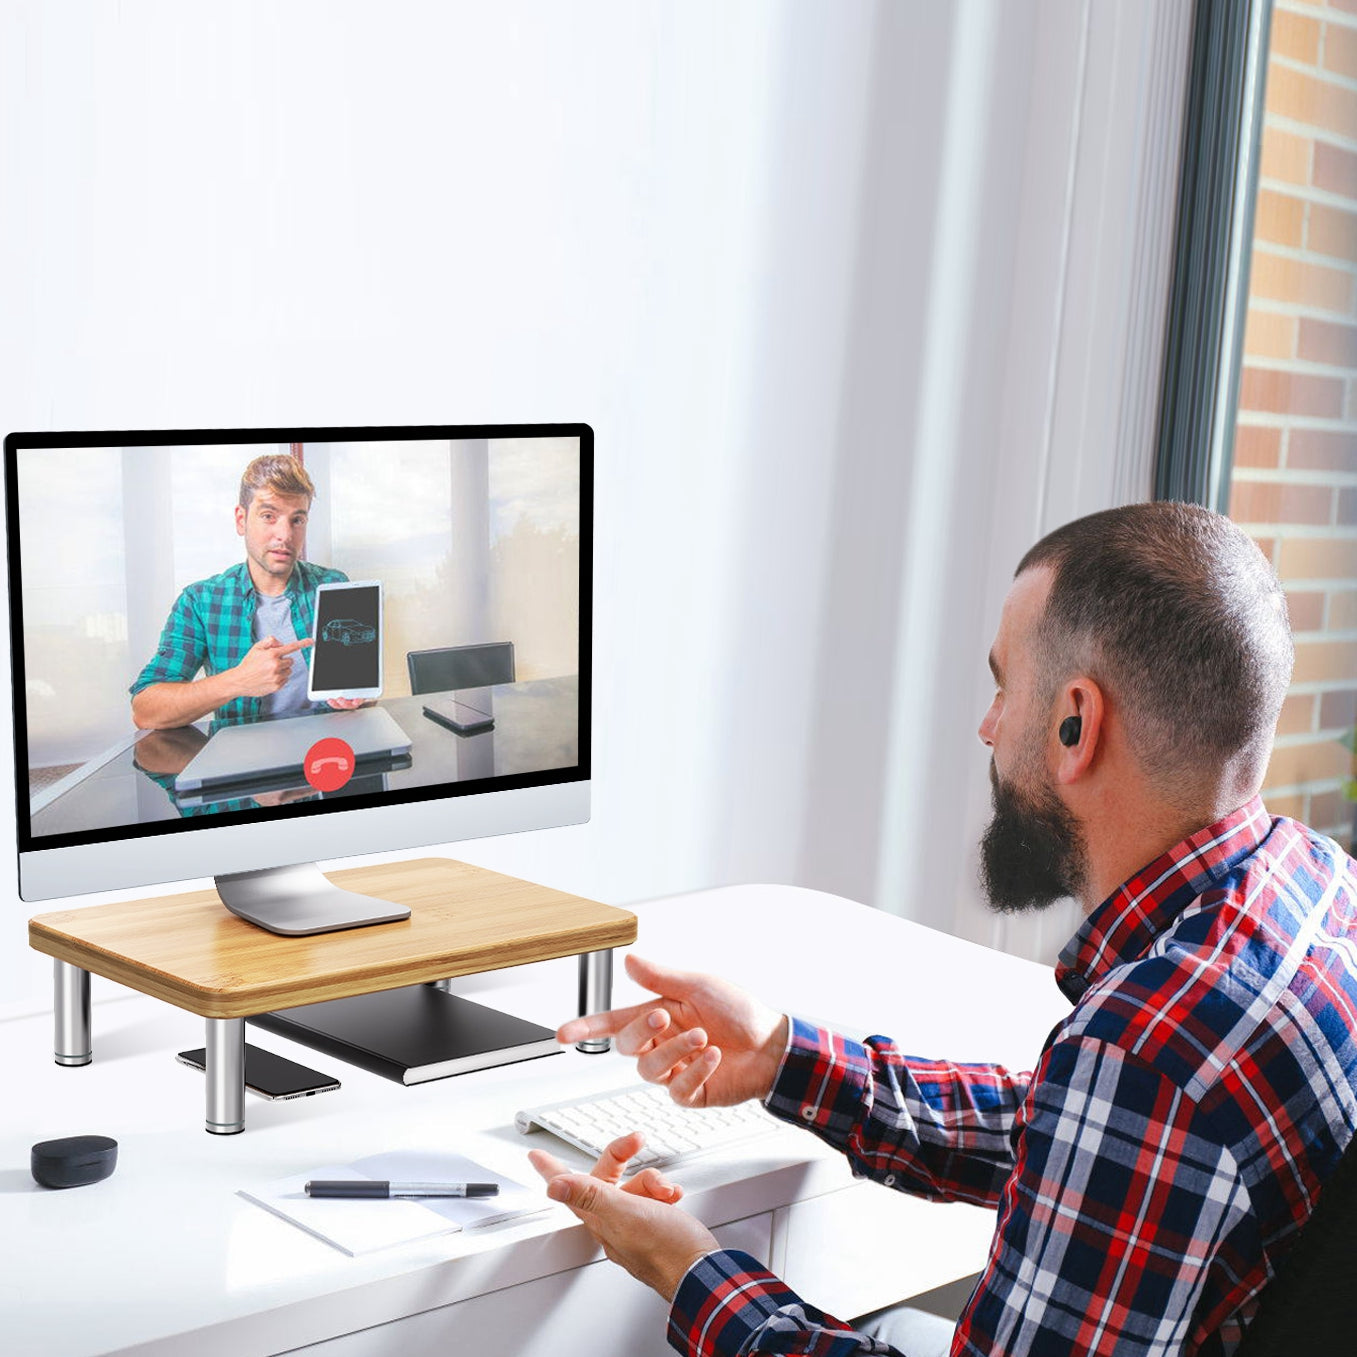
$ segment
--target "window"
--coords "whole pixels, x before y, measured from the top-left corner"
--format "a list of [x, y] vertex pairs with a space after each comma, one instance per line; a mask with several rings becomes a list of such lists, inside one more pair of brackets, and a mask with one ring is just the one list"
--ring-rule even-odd
[[1352, 847], [1355, 803], [1344, 796], [1355, 773], [1351, 749], [1342, 742], [1357, 723], [1357, 14], [1277, 0], [1272, 19], [1244, 338], [1227, 510], [1268, 553], [1286, 589], [1296, 641], [1296, 666], [1264, 788], [1270, 810], [1296, 817]]

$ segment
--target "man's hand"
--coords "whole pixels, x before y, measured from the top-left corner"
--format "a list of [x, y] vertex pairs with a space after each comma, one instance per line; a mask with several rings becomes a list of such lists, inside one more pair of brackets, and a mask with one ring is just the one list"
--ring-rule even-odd
[[659, 1000], [576, 1019], [561, 1025], [556, 1037], [562, 1044], [613, 1036], [620, 1054], [637, 1056], [637, 1071], [644, 1080], [667, 1085], [675, 1102], [694, 1107], [733, 1105], [751, 1098], [765, 1098], [771, 1090], [786, 1046], [788, 1018], [766, 1007], [734, 985], [715, 977], [662, 968], [629, 953], [624, 963], [632, 980], [661, 996]]
[[338, 710], [354, 710], [369, 704], [365, 699], [336, 697], [327, 700], [328, 707]]
[[262, 697], [277, 692], [290, 676], [292, 663], [291, 656], [296, 652], [313, 644], [310, 638], [285, 644], [270, 635], [255, 643], [240, 662], [231, 672], [237, 696]]
[[643, 1136], [634, 1131], [610, 1144], [590, 1174], [572, 1173], [548, 1152], [534, 1149], [528, 1155], [535, 1168], [548, 1183], [547, 1196], [568, 1206], [589, 1230], [610, 1259], [671, 1302], [691, 1264], [719, 1246], [713, 1235], [698, 1221], [675, 1206], [683, 1191], [649, 1167], [619, 1186], [626, 1164], [642, 1148]]

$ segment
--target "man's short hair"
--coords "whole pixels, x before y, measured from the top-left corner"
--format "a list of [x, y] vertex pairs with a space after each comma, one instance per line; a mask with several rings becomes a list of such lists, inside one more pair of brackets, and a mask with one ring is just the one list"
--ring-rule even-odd
[[314, 500], [316, 488], [301, 463], [290, 454], [266, 454], [251, 461], [242, 475], [239, 492], [239, 505], [247, 511], [255, 493], [267, 488], [280, 495], [305, 496], [310, 500]]
[[1167, 788], [1189, 789], [1227, 760], [1261, 781], [1295, 658], [1284, 595], [1276, 574], [1258, 546], [1230, 519], [1196, 505], [1161, 500], [1109, 509], [1074, 521], [1050, 533], [1027, 552], [1016, 573], [1043, 565], [1054, 571], [1051, 591], [1038, 631], [1039, 663], [1052, 701], [1061, 683], [1081, 671], [1098, 681], [1120, 707], [1133, 754], [1148, 776]]

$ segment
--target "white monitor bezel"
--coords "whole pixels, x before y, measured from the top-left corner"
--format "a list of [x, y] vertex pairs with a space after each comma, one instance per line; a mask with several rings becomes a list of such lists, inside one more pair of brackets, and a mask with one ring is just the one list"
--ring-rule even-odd
[[222, 875], [305, 862], [365, 855], [584, 823], [590, 815], [590, 782], [581, 781], [419, 802], [333, 812], [303, 820], [213, 826], [182, 835], [135, 838], [27, 852], [20, 855], [20, 896], [28, 902]]

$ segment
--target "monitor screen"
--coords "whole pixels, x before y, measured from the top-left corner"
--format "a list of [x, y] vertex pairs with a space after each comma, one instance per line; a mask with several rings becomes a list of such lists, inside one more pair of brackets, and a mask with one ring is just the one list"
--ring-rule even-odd
[[592, 496], [592, 432], [581, 425], [12, 434], [4, 441], [20, 891], [27, 900], [243, 871], [583, 821], [588, 817]]

